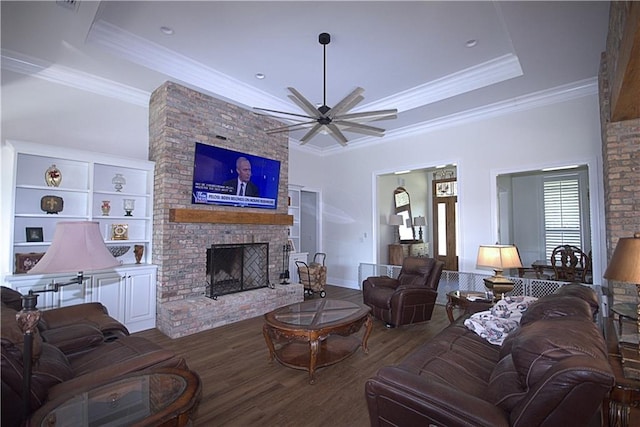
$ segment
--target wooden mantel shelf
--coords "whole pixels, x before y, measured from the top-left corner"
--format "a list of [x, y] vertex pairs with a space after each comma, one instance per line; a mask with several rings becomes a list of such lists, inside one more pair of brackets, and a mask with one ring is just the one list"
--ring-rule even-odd
[[247, 212], [236, 212], [188, 209], [169, 209], [169, 219], [171, 222], [188, 223], [206, 223], [229, 224], [251, 224], [274, 225], [284, 225], [289, 226], [293, 224], [293, 216], [285, 214]]

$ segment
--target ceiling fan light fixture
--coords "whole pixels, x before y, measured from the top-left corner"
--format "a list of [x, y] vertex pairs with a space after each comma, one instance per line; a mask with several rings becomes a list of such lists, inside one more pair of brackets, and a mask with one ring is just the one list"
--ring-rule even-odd
[[342, 130], [372, 136], [384, 137], [384, 129], [366, 125], [359, 122], [397, 118], [397, 109], [351, 113], [347, 113], [365, 98], [361, 95], [365, 90], [358, 87], [331, 108], [326, 104], [326, 47], [331, 41], [330, 33], [319, 33], [318, 42], [323, 46], [323, 103], [315, 105], [309, 101], [298, 91], [292, 87], [287, 88], [292, 93], [288, 96], [305, 114], [285, 112], [254, 107], [254, 109], [262, 112], [276, 114], [269, 116], [282, 119], [286, 116], [292, 116], [287, 119], [297, 121], [298, 123], [266, 130], [267, 134], [298, 130], [309, 129], [300, 140], [301, 145], [305, 144], [312, 138], [318, 134], [328, 134], [344, 147], [348, 141]]

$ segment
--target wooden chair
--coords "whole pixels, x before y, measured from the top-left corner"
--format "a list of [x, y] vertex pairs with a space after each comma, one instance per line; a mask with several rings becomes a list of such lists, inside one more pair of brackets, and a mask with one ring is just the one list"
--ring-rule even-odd
[[560, 245], [553, 249], [550, 261], [554, 271], [554, 280], [559, 281], [585, 283], [587, 271], [590, 265], [589, 257], [578, 247], [570, 245]]

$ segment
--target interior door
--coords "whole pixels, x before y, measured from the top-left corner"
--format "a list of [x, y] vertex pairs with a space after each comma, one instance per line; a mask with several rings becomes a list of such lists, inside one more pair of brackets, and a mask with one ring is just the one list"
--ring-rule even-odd
[[457, 185], [456, 178], [433, 180], [433, 206], [434, 258], [444, 262], [444, 270], [457, 271], [458, 267], [457, 238], [458, 209], [457, 202]]

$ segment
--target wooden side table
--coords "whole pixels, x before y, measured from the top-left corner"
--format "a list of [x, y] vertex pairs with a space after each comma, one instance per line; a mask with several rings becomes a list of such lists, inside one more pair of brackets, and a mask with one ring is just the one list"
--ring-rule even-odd
[[402, 265], [404, 257], [405, 257], [404, 252], [404, 247], [400, 244], [388, 244], [389, 260], [389, 265]]
[[453, 291], [448, 293], [447, 294], [447, 302], [445, 307], [448, 318], [451, 324], [455, 321], [453, 313], [453, 308], [464, 310], [464, 313], [470, 313], [488, 310], [493, 306], [494, 302], [486, 299], [486, 294], [482, 292], [462, 291]]

